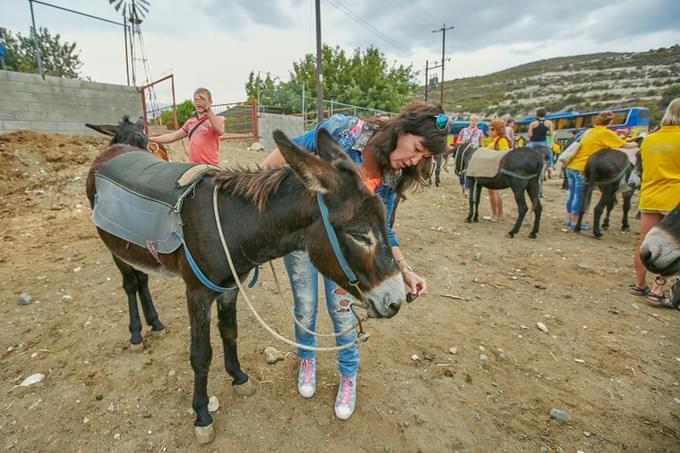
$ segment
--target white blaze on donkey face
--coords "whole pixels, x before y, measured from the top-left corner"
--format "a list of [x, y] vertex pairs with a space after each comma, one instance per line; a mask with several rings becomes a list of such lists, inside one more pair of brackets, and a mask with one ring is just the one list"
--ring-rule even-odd
[[401, 305], [406, 299], [406, 292], [404, 282], [400, 273], [398, 273], [387, 279], [368, 293], [366, 295], [370, 302], [368, 312], [369, 317], [380, 317], [389, 318], [397, 314]]
[[675, 236], [664, 229], [657, 226], [651, 229], [646, 236], [640, 248], [640, 257], [644, 265], [652, 272], [667, 275], [680, 272], [680, 244]]

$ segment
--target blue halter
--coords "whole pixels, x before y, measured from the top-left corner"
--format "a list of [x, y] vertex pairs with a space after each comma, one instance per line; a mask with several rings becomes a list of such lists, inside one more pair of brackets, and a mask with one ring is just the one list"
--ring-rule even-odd
[[322, 219], [325, 230], [336, 258], [347, 278], [350, 285], [359, 289], [358, 280], [348, 264], [342, 252], [334, 229], [329, 220], [329, 211], [321, 193], [317, 192], [316, 196]]

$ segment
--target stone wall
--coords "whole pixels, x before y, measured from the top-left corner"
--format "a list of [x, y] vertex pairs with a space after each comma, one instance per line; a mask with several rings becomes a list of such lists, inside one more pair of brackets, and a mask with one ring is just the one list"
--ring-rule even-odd
[[135, 119], [142, 115], [141, 97], [136, 88], [132, 87], [47, 76], [44, 81], [39, 75], [0, 70], [0, 134], [18, 130], [31, 130], [43, 132], [78, 133], [94, 132], [84, 126], [86, 122], [96, 124], [115, 124], [126, 114]]
[[276, 145], [273, 140], [272, 135], [274, 130], [279, 129], [290, 137], [301, 134], [304, 130], [303, 121], [301, 116], [285, 115], [260, 112], [258, 124], [259, 132], [259, 141], [264, 148], [264, 151], [268, 152], [274, 149]]

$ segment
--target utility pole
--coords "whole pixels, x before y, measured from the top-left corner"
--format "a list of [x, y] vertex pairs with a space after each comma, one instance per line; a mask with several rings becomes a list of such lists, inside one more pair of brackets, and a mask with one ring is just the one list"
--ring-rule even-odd
[[315, 0], [316, 20], [316, 83], [317, 105], [317, 122], [320, 122], [323, 118], [323, 82], [322, 59], [321, 29], [320, 0]]
[[443, 109], [444, 101], [444, 82], [445, 60], [445, 41], [446, 31], [454, 29], [456, 27], [452, 26], [447, 28], [444, 23], [443, 26], [439, 29], [431, 31], [434, 33], [442, 32], [442, 47], [441, 70], [440, 93], [440, 102]]
[[33, 1], [29, 0], [30, 11], [31, 15], [32, 25], [32, 35], [36, 53], [37, 65], [40, 74], [43, 80], [45, 80], [45, 76], [42, 59], [42, 55], [40, 46], [38, 42], [38, 32], [36, 28], [34, 12], [33, 5]]
[[424, 100], [427, 101], [428, 99], [429, 76], [429, 70], [433, 70], [438, 68], [441, 67], [441, 64], [434, 63], [432, 66], [429, 66], [429, 62], [430, 61], [426, 60], [425, 77], [425, 93]]

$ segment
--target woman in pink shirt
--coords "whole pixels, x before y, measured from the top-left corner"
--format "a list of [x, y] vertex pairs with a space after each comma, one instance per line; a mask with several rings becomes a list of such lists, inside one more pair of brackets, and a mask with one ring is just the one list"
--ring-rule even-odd
[[181, 128], [173, 132], [148, 138], [149, 140], [162, 144], [171, 143], [189, 136], [188, 162], [201, 163], [219, 166], [219, 150], [220, 138], [224, 133], [224, 117], [218, 116], [211, 110], [212, 100], [210, 91], [204, 88], [199, 88], [194, 91], [193, 100], [197, 114], [186, 121]]

